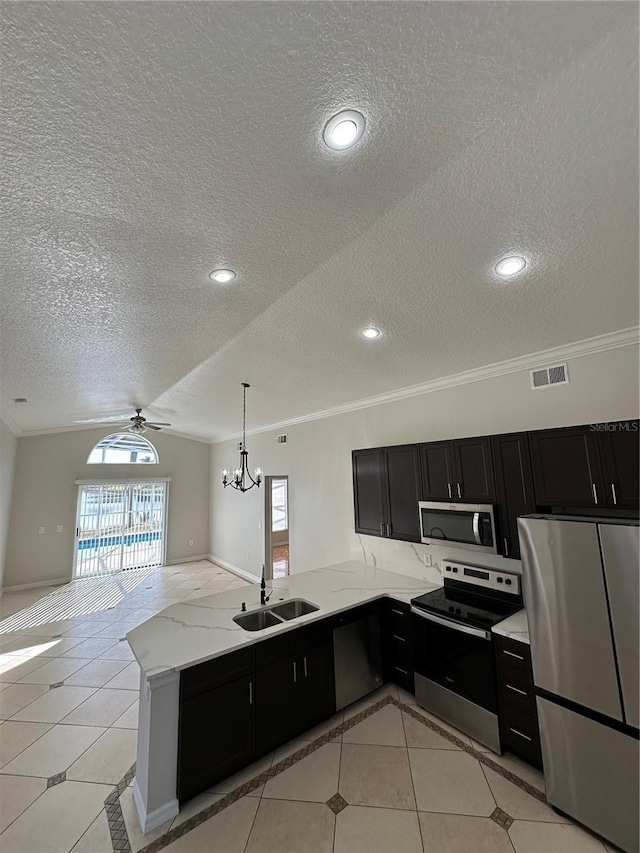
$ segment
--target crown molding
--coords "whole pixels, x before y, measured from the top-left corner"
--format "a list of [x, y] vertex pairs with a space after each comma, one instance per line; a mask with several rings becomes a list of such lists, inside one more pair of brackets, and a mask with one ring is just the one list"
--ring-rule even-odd
[[4, 411], [0, 411], [0, 420], [2, 420], [9, 430], [18, 437], [21, 435], [19, 428], [13, 419]]
[[[566, 361], [628, 346], [637, 346], [640, 342], [640, 325], [629, 328], [514, 358], [415, 385], [312, 413], [274, 423], [251, 430], [247, 430], [247, 434], [252, 435], [285, 428], [299, 424], [400, 400], [444, 390], [467, 384], [527, 370], [542, 368], [557, 360]], [[237, 434], [229, 434], [210, 443], [217, 443], [237, 438]]]

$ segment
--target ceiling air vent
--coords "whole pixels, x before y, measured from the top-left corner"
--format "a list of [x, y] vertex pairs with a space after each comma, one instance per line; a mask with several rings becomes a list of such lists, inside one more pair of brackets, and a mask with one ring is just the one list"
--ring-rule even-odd
[[556, 365], [551, 367], [538, 369], [530, 371], [532, 389], [536, 389], [548, 387], [559, 384], [568, 384], [569, 380], [568, 375], [567, 363]]
[[286, 444], [288, 438], [287, 434], [281, 434], [276, 436], [276, 443], [279, 444]]

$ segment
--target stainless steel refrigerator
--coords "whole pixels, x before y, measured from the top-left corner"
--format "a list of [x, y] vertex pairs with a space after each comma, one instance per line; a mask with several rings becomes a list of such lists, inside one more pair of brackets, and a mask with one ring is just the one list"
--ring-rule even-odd
[[637, 853], [639, 846], [639, 667], [640, 529], [635, 521], [539, 516], [527, 516], [518, 520], [523, 567], [523, 592], [528, 619], [547, 797], [551, 804], [629, 853]]

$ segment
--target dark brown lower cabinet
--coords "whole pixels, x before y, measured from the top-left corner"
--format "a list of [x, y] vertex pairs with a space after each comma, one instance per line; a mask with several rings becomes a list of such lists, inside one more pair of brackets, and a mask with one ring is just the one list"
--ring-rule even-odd
[[414, 677], [414, 660], [410, 605], [387, 599], [384, 603], [383, 620], [383, 640], [384, 677], [385, 681], [392, 681], [410, 693], [415, 694]]
[[262, 755], [270, 751], [290, 738], [295, 730], [296, 709], [295, 702], [294, 659], [284, 660], [258, 669], [256, 673], [256, 691], [257, 695], [256, 716], [256, 755]]
[[256, 675], [256, 755], [263, 755], [335, 713], [335, 691], [333, 661], [333, 646], [329, 640], [307, 648], [304, 652], [267, 666], [258, 668]]
[[494, 634], [494, 648], [496, 657], [499, 700], [499, 710], [500, 730], [502, 746], [536, 767], [542, 768], [540, 740], [530, 650], [527, 644]]
[[333, 648], [333, 643], [328, 641], [312, 647], [298, 659], [296, 703], [296, 723], [299, 732], [304, 732], [326, 719], [335, 713], [335, 686]]
[[180, 703], [178, 777], [178, 799], [182, 803], [218, 781], [227, 777], [249, 764], [254, 758], [255, 725], [254, 704], [255, 692], [254, 675], [249, 675], [235, 680], [186, 699]]

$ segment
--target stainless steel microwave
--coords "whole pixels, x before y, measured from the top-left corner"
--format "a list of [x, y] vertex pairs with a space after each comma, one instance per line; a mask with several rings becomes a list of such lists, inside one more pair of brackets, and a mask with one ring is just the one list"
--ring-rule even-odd
[[494, 508], [491, 504], [470, 504], [439, 502], [418, 502], [420, 520], [421, 542], [429, 545], [449, 543], [458, 548], [497, 554]]

